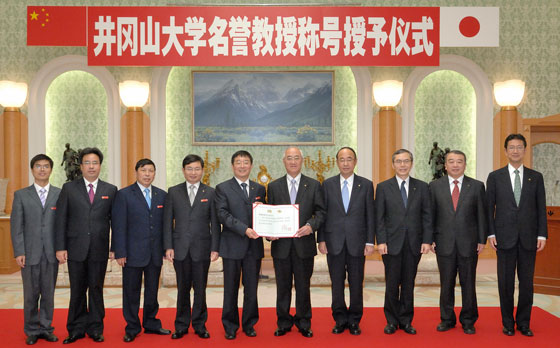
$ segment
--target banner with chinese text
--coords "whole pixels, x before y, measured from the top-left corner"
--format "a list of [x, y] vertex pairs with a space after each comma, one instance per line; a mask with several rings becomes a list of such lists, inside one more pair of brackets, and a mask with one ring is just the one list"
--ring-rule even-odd
[[240, 6], [236, 7], [87, 7], [87, 30], [88, 64], [107, 66], [435, 66], [439, 65], [440, 7], [290, 7]]

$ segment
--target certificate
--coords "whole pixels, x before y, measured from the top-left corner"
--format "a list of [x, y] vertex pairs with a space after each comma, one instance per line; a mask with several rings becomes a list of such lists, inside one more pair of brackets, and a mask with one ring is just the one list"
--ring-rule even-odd
[[253, 229], [260, 237], [270, 237], [285, 238], [294, 237], [294, 236], [299, 228], [299, 204], [287, 205], [275, 205], [257, 204], [253, 203]]

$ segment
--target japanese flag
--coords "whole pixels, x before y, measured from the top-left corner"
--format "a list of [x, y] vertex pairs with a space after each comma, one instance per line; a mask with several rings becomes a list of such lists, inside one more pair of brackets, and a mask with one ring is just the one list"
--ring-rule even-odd
[[499, 47], [499, 7], [440, 7], [440, 47]]

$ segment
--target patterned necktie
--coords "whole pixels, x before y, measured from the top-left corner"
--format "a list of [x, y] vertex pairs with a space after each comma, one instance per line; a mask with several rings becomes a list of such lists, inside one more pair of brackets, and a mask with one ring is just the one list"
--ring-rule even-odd
[[459, 181], [458, 180], [454, 180], [453, 182], [455, 185], [452, 192], [452, 199], [453, 203], [454, 211], [456, 211], [459, 198], [459, 189], [458, 185]]
[[344, 180], [343, 184], [342, 193], [342, 201], [344, 206], [345, 212], [347, 212], [349, 203], [349, 195], [348, 184], [347, 180]]
[[194, 185], [190, 185], [189, 188], [189, 199], [191, 206], [193, 205], [195, 197], [195, 193], [194, 190], [196, 186]]
[[407, 193], [405, 187], [406, 181], [402, 181], [401, 184], [400, 190], [404, 205], [405, 209], [407, 206]]
[[241, 185], [245, 194], [248, 199], [249, 197], [248, 191], [247, 189], [247, 185], [248, 187], [247, 183], [241, 183]]
[[89, 188], [88, 194], [90, 202], [90, 204], [93, 204], [94, 199], [94, 195], [93, 184], [90, 183], [88, 186]]
[[517, 206], [519, 206], [521, 194], [521, 182], [519, 172], [520, 171], [516, 169], [514, 172], [515, 173], [514, 186], [514, 195]]
[[151, 209], [151, 205], [150, 190], [147, 188], [145, 188], [144, 191], [145, 199], [149, 208]]
[[41, 188], [39, 191], [40, 193], [39, 197], [42, 205], [43, 207], [44, 208], [46, 200], [46, 190], [45, 188]]
[[295, 204], [297, 195], [296, 182], [296, 180], [292, 178], [291, 183], [290, 198], [291, 204]]

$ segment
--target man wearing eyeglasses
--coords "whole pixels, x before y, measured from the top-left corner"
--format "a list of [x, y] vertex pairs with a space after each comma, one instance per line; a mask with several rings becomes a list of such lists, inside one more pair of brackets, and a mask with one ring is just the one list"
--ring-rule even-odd
[[[527, 143], [525, 137], [520, 134], [511, 134], [504, 140], [505, 154], [508, 160], [508, 165], [489, 174], [487, 184], [488, 215], [490, 219], [488, 240], [492, 248], [497, 251], [498, 286], [503, 328], [503, 333], [508, 336], [514, 336], [515, 323], [522, 335], [532, 337], [533, 333], [530, 327], [530, 322], [533, 300], [533, 283], [536, 254], [544, 249], [548, 235], [547, 226], [545, 188], [542, 174], [523, 165]], [[514, 297], [516, 268], [519, 282], [519, 288], [517, 310], [514, 319]]]
[[[182, 170], [186, 181], [169, 188], [165, 203], [163, 223], [163, 246], [168, 260], [172, 262], [176, 273], [177, 285], [177, 299], [175, 323], [175, 331], [172, 335], [171, 339], [179, 339], [188, 333], [189, 325], [193, 327], [195, 334], [204, 339], [211, 337], [205, 325], [207, 318], [206, 289], [210, 262], [218, 260], [218, 248], [220, 229], [215, 207], [215, 190], [200, 181], [203, 175], [204, 161], [199, 155], [189, 154], [182, 161]], [[194, 300], [191, 307], [191, 287], [194, 291]]]
[[411, 152], [405, 149], [400, 149], [392, 154], [392, 167], [397, 175], [377, 185], [376, 208], [377, 227], [376, 232], [377, 248], [382, 257], [385, 268], [385, 279], [386, 285], [384, 311], [387, 323], [384, 329], [384, 334], [393, 334], [399, 328], [408, 334], [416, 334], [416, 330], [412, 325], [414, 310], [414, 287], [418, 264], [422, 255], [430, 251], [433, 232], [428, 184], [420, 180], [411, 177], [410, 172], [413, 166], [413, 156]]
[[34, 182], [31, 186], [15, 191], [10, 221], [12, 244], [16, 261], [21, 270], [24, 295], [24, 331], [27, 336], [26, 344], [31, 345], [36, 343], [39, 337], [49, 342], [55, 342], [59, 339], [53, 333], [54, 329], [52, 325], [54, 306], [54, 295], [58, 269], [58, 264], [55, 254], [55, 224], [56, 202], [60, 192], [60, 188], [50, 185], [49, 180], [52, 170], [53, 162], [51, 158], [44, 154], [40, 154], [33, 157], [30, 164]]
[[109, 253], [109, 240], [112, 203], [117, 191], [115, 186], [99, 179], [103, 157], [102, 152], [97, 148], [83, 148], [79, 155], [80, 167], [83, 177], [64, 184], [57, 202], [56, 227], [56, 256], [60, 264], [68, 262], [68, 270], [70, 282], [70, 299], [67, 322], [68, 337], [62, 342], [66, 344], [72, 343], [79, 339], [84, 338], [86, 334], [96, 342], [104, 342], [103, 334], [105, 310], [103, 296], [103, 286], [109, 256], [113, 259], [113, 252]]
[[[342, 334], [347, 328], [350, 334], [355, 335], [362, 334], [359, 324], [363, 315], [363, 289], [365, 257], [372, 254], [374, 250], [375, 216], [374, 205], [374, 192], [373, 183], [369, 180], [353, 173], [357, 162], [356, 153], [351, 147], [343, 147], [336, 153], [336, 161], [340, 174], [327, 179], [323, 184], [323, 193], [326, 209], [325, 222], [318, 232], [317, 237], [320, 252], [327, 255], [327, 261], [331, 280], [332, 302], [332, 314], [335, 324], [332, 334]], [[348, 280], [350, 293], [350, 304], [347, 308], [344, 292], [346, 276]]]

